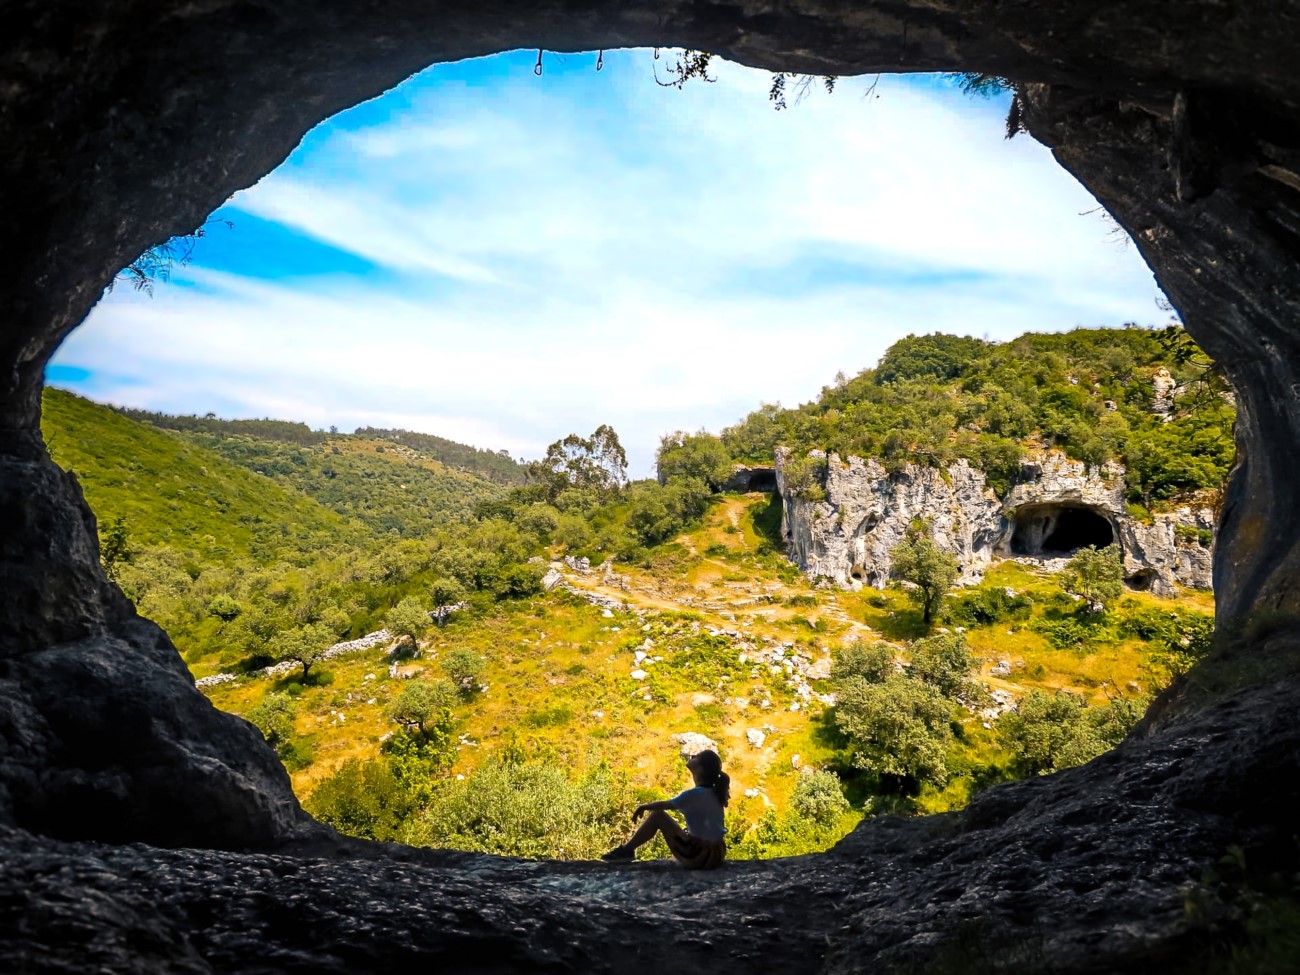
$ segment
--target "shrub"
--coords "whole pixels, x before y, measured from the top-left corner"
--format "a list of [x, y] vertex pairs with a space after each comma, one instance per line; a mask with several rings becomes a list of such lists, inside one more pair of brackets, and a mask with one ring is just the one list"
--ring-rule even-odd
[[853, 745], [853, 765], [880, 776], [898, 779], [904, 788], [914, 788], [927, 781], [942, 787], [948, 778], [946, 752], [952, 741], [953, 703], [932, 686], [896, 673], [877, 685], [857, 676], [840, 683], [834, 715], [837, 726]]
[[468, 648], [458, 647], [445, 652], [442, 659], [442, 666], [451, 682], [462, 696], [471, 696], [477, 691], [478, 682], [486, 667], [486, 659], [480, 654]]
[[782, 472], [785, 485], [790, 492], [802, 500], [810, 502], [826, 501], [825, 483], [828, 469], [826, 460], [824, 456], [791, 457], [784, 465]]
[[868, 645], [860, 641], [856, 641], [838, 651], [833, 660], [831, 674], [831, 679], [836, 682], [843, 682], [853, 677], [858, 677], [874, 684], [882, 683], [898, 671], [895, 662], [895, 647], [880, 640]]
[[1067, 591], [1083, 598], [1092, 612], [1102, 612], [1122, 596], [1124, 577], [1119, 545], [1113, 544], [1100, 550], [1092, 547], [1081, 549], [1070, 559], [1060, 576], [1061, 586]]
[[304, 807], [318, 820], [348, 835], [382, 841], [395, 839], [402, 823], [411, 811], [411, 804], [408, 794], [386, 761], [379, 759], [364, 760], [352, 759], [343, 764], [335, 773], [321, 781], [304, 803]]
[[839, 778], [831, 771], [818, 770], [810, 773], [801, 774], [792, 793], [791, 806], [794, 812], [821, 827], [831, 826], [850, 810], [850, 806], [842, 791]]
[[517, 760], [517, 756], [492, 757], [464, 780], [450, 782], [407, 830], [404, 839], [415, 844], [524, 857], [553, 857], [563, 859], [594, 858], [625, 836], [631, 803], [626, 785], [602, 764], [575, 783], [569, 780], [561, 766], [553, 762]]
[[1128, 698], [1115, 698], [1102, 707], [1090, 708], [1077, 696], [1063, 692], [1052, 695], [1035, 689], [1021, 699], [1016, 709], [1003, 715], [997, 723], [997, 733], [1004, 746], [1015, 754], [1019, 765], [1025, 772], [1042, 774], [1082, 764], [1118, 744], [1137, 722], [1145, 709], [1143, 702]]
[[973, 590], [949, 602], [943, 612], [943, 620], [952, 625], [971, 627], [992, 625], [1004, 621], [1028, 619], [1032, 612], [1033, 602], [1027, 595], [1014, 593], [1001, 586], [990, 586]]
[[909, 670], [914, 677], [930, 685], [946, 696], [953, 697], [966, 688], [975, 665], [975, 660], [970, 652], [963, 634], [947, 633], [915, 641], [912, 645], [912, 657]]

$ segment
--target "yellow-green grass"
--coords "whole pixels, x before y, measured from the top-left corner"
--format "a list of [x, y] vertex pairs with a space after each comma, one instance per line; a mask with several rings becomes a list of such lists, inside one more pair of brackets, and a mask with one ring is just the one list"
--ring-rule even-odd
[[[483, 615], [465, 614], [427, 635], [418, 657], [401, 665], [416, 681], [441, 678], [444, 655], [454, 647], [467, 647], [485, 656], [487, 690], [458, 705], [456, 734], [465, 736], [450, 774], [468, 775], [492, 751], [512, 742], [569, 768], [575, 775], [601, 761], [626, 772], [633, 787], [647, 797], [672, 795], [690, 781], [671, 736], [691, 730], [716, 740], [733, 783], [732, 828], [745, 829], [770, 808], [786, 809], [801, 766], [824, 766], [839, 759], [820, 703], [790, 711], [794, 696], [779, 677], [752, 663], [741, 666], [729, 648], [705, 682], [690, 676], [667, 648], [692, 626], [736, 630], [761, 649], [763, 637], [792, 644], [815, 659], [853, 639], [891, 638], [906, 658], [906, 638], [920, 634], [919, 617], [904, 590], [846, 592], [816, 587], [771, 555], [762, 555], [753, 516], [768, 504], [764, 496], [728, 496], [713, 505], [700, 528], [680, 538], [673, 555], [647, 568], [619, 566], [625, 587], [603, 585], [598, 574], [573, 578], [574, 583], [644, 610], [603, 615], [602, 610], [562, 591], [526, 601], [500, 603]], [[1117, 690], [1148, 689], [1144, 647], [1132, 640], [1077, 652], [1057, 650], [1023, 620], [968, 631], [985, 682], [1021, 694], [1033, 688], [1070, 690], [1100, 704]], [[301, 797], [346, 760], [377, 755], [381, 737], [395, 730], [384, 709], [404, 684], [390, 678], [384, 650], [377, 649], [327, 662], [333, 684], [302, 689], [296, 730], [312, 740], [314, 763], [292, 776]], [[1030, 593], [1039, 614], [1060, 589], [1055, 577], [1010, 561], [991, 567], [986, 583]], [[963, 718], [964, 742], [958, 749], [969, 763], [1005, 767], [1011, 760], [974, 715]], [[973, 785], [971, 777], [956, 774], [944, 790], [925, 789], [912, 807], [925, 812], [964, 806]], [[211, 689], [214, 703], [244, 713], [276, 685], [262, 679]], [[634, 651], [649, 635], [664, 661], [643, 667], [650, 677], [634, 681]], [[1173, 608], [1174, 602], [1134, 592], [1135, 604]], [[1014, 665], [1009, 676], [993, 678], [988, 669], [1004, 658]], [[731, 604], [751, 590], [773, 597], [738, 607]], [[750, 729], [765, 730], [763, 747], [755, 750], [745, 738]], [[748, 581], [740, 585], [725, 578], [743, 573]], [[829, 691], [829, 683], [813, 682], [814, 690]], [[816, 605], [788, 604], [793, 596]]]

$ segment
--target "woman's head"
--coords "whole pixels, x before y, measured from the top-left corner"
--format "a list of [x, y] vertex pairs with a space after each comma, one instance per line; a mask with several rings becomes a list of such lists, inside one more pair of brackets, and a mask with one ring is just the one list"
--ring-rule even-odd
[[722, 771], [720, 758], [715, 751], [706, 749], [697, 753], [688, 760], [686, 764], [697, 786], [709, 787], [713, 789], [721, 805], [728, 805], [730, 796], [729, 783], [729, 776]]

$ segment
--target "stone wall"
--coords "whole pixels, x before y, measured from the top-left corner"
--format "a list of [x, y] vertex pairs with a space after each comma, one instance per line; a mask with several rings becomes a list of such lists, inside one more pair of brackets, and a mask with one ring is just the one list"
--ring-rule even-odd
[[[812, 451], [809, 456], [825, 466], [822, 501], [793, 489], [786, 474], [791, 452], [779, 447], [776, 460], [778, 488], [783, 500], [783, 533], [794, 561], [810, 576], [827, 578], [844, 587], [885, 586], [890, 576], [892, 551], [915, 518], [928, 520], [936, 543], [959, 558], [963, 584], [977, 583], [993, 559], [1016, 557], [1054, 564], [1082, 545], [1119, 543], [1130, 585], [1162, 595], [1174, 595], [1176, 584], [1208, 590], [1212, 584], [1212, 545], [1202, 544], [1214, 527], [1213, 510], [1187, 507], [1155, 515], [1149, 524], [1129, 515], [1125, 501], [1124, 467], [1112, 463], [1094, 469], [1054, 451], [1034, 456], [1022, 466], [1020, 479], [1002, 500], [987, 486], [985, 473], [962, 459], [944, 469], [907, 464], [890, 471], [876, 460]], [[1077, 531], [1056, 535], [1066, 521], [1079, 523]]]

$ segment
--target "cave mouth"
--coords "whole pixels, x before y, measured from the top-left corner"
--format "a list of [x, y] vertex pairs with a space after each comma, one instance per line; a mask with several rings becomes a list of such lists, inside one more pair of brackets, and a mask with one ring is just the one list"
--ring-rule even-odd
[[1096, 508], [1080, 504], [1038, 504], [1019, 507], [1012, 516], [1013, 528], [1010, 546], [1012, 555], [1049, 558], [1065, 556], [1087, 547], [1104, 548], [1114, 543], [1116, 539], [1114, 530], [1108, 518]]
[[1144, 568], [1127, 577], [1125, 581], [1128, 586], [1133, 590], [1145, 592], [1150, 591], [1158, 578], [1156, 571], [1150, 568]]

